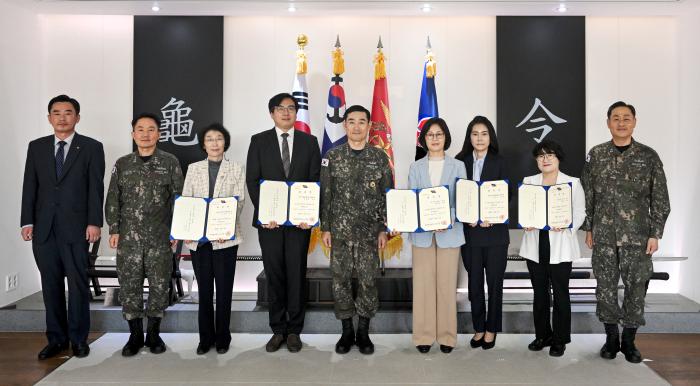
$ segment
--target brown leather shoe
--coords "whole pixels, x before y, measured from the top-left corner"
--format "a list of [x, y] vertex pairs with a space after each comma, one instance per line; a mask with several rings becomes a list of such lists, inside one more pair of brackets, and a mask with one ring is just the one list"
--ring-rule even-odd
[[267, 343], [265, 348], [267, 352], [276, 352], [285, 341], [287, 339], [281, 334], [274, 334]]
[[289, 334], [287, 337], [287, 347], [290, 352], [295, 353], [300, 351], [302, 347], [302, 342], [298, 334]]

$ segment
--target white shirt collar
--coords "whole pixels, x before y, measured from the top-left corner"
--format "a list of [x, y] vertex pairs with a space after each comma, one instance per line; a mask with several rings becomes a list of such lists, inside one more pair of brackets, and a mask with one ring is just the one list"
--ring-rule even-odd
[[[75, 134], [75, 130], [70, 136], [63, 140], [67, 144], [64, 146], [70, 147], [71, 143], [74, 138], [76, 133]], [[56, 146], [61, 141], [55, 134], [54, 137], [54, 145]]]
[[[289, 134], [288, 140], [293, 140], [295, 129], [293, 128], [292, 128], [286, 132]], [[276, 133], [279, 139], [281, 136], [284, 132], [283, 130], [278, 127], [275, 126]]]

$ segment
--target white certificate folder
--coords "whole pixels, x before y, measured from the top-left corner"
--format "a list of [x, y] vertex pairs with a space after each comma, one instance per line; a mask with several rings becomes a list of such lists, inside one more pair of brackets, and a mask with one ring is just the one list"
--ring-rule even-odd
[[520, 183], [518, 186], [518, 228], [534, 228], [544, 230], [549, 230], [553, 228], [573, 228], [572, 186], [572, 182], [563, 184], [559, 184], [548, 186], [525, 184]]
[[215, 240], [234, 240], [238, 201], [238, 196], [219, 198], [209, 198], [187, 197], [178, 195], [175, 199], [170, 235], [170, 240], [190, 240], [204, 242]]
[[273, 221], [282, 226], [297, 226], [303, 223], [313, 227], [319, 225], [320, 209], [320, 182], [303, 182], [260, 180], [260, 187], [257, 225], [266, 225]]
[[473, 224], [479, 224], [487, 221], [493, 224], [508, 224], [509, 220], [509, 198], [508, 196], [509, 184], [508, 180], [483, 181], [475, 181], [461, 178], [457, 178], [455, 186], [456, 204], [456, 218], [458, 222]]
[[442, 229], [452, 229], [452, 223], [449, 196], [449, 190], [447, 186], [438, 186], [421, 189], [386, 189], [387, 231], [415, 233], [432, 231]]

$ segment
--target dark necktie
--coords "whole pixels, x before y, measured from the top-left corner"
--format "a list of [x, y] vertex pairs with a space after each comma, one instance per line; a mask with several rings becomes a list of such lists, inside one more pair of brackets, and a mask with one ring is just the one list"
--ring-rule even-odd
[[289, 172], [291, 163], [290, 158], [290, 154], [288, 141], [287, 139], [289, 135], [288, 133], [283, 133], [282, 135], [281, 133], [282, 139], [282, 159], [285, 176], [289, 177]]
[[56, 163], [55, 161], [56, 169], [56, 178], [60, 178], [62, 174], [64, 163], [64, 146], [66, 145], [66, 141], [59, 141], [58, 143], [59, 147], [56, 153], [55, 157]]

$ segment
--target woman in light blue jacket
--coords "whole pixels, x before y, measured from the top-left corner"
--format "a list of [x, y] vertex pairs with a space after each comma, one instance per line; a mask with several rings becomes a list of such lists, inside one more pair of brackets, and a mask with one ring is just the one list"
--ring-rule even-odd
[[457, 324], [456, 291], [460, 248], [465, 242], [462, 224], [455, 221], [455, 184], [457, 178], [467, 178], [464, 163], [444, 154], [451, 144], [451, 136], [446, 122], [440, 118], [432, 118], [425, 123], [417, 140], [429, 154], [411, 164], [409, 175], [409, 188], [416, 189], [447, 185], [449, 189], [452, 224], [452, 228], [432, 232], [412, 233], [408, 237], [412, 245], [413, 290], [413, 342], [421, 353], [427, 353], [436, 340], [442, 352], [450, 353], [457, 343]]

